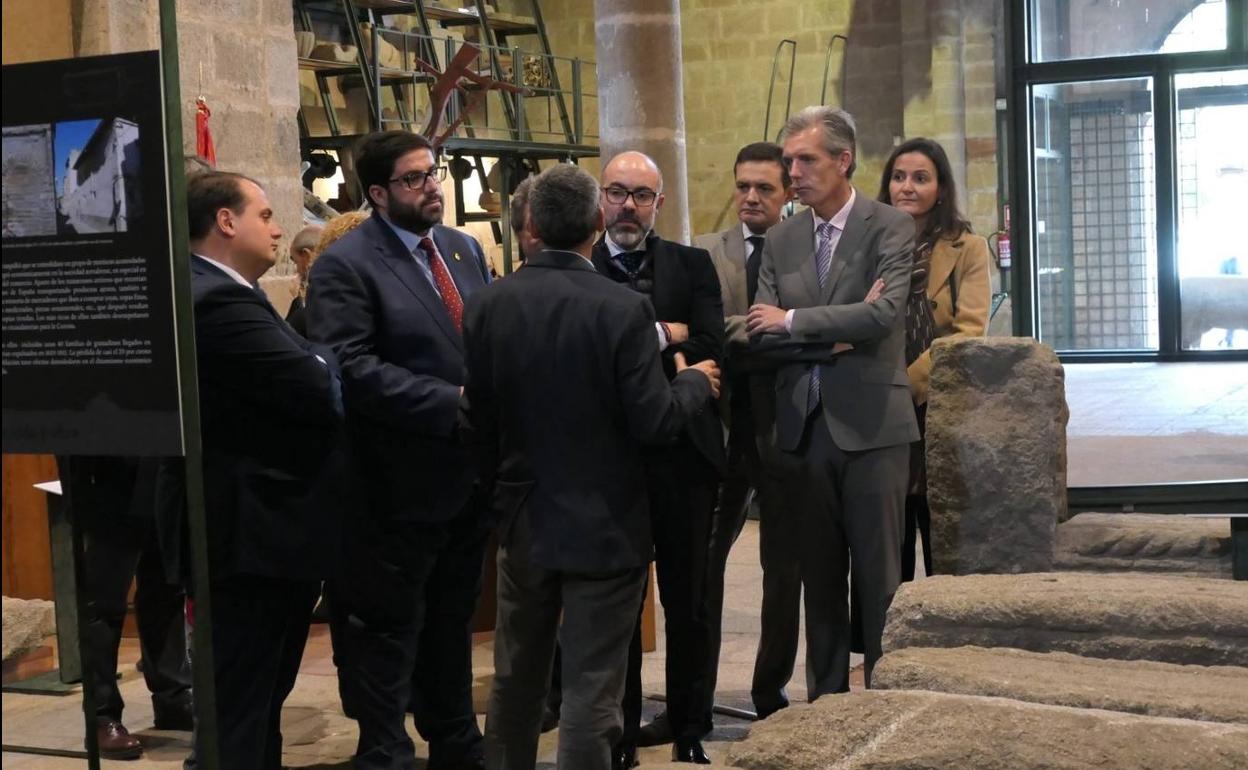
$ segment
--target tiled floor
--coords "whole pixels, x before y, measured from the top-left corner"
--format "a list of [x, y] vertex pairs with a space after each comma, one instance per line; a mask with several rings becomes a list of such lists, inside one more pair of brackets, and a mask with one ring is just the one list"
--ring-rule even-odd
[[[298, 681], [283, 713], [286, 765], [324, 770], [349, 767], [357, 736], [355, 724], [341, 713], [327, 627], [314, 626]], [[726, 601], [718, 696], [718, 703], [750, 710], [749, 686], [759, 631], [758, 612], [761, 582], [756, 521], [748, 523], [732, 552], [726, 576]], [[61, 697], [3, 694], [3, 742], [57, 748], [78, 748], [82, 740], [81, 699], [76, 695]], [[177, 770], [188, 748], [189, 734], [153, 730], [151, 706], [141, 676], [134, 667], [138, 654], [134, 639], [123, 642], [121, 691], [126, 701], [125, 723], [149, 746], [143, 759], [133, 762], [107, 762], [107, 767], [141, 770]], [[475, 703], [479, 716], [483, 713], [492, 671], [492, 642], [481, 642], [474, 647]], [[10, 753], [3, 753], [4, 770], [55, 770], [84, 767], [83, 761]], [[712, 757], [723, 757], [726, 743], [743, 738], [749, 723], [717, 715], [716, 729], [705, 746]], [[664, 672], [661, 611], [659, 615], [659, 650], [646, 655], [643, 670], [643, 692], [662, 693]], [[805, 698], [804, 647], [799, 649], [797, 667], [789, 693], [794, 702]], [[542, 736], [539, 768], [554, 768], [556, 732]], [[660, 762], [669, 759], [669, 747], [642, 749], [642, 758]], [[646, 720], [663, 705], [648, 698], [644, 704]], [[418, 756], [425, 756], [425, 746], [415, 735]], [[853, 665], [860, 663], [860, 656], [854, 656]]]
[[1066, 392], [1070, 413], [1068, 428], [1068, 485], [1077, 486], [1198, 481], [1248, 477], [1248, 363], [1171, 363], [1167, 364], [1072, 364], [1066, 366]]

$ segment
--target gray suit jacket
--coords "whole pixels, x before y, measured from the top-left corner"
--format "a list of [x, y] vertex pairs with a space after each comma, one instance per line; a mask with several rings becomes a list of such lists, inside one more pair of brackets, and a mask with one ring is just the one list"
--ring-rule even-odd
[[[914, 229], [912, 217], [859, 193], [834, 253], [826, 286], [820, 291], [814, 260], [814, 215], [808, 208], [769, 230], [762, 257], [756, 302], [795, 310], [789, 341], [805, 345], [831, 345], [837, 342], [849, 342], [855, 347], [821, 365], [822, 410], [836, 446], [845, 451], [860, 451], [908, 443], [919, 438], [904, 362], [904, 309], [911, 278]], [[776, 445], [790, 452], [798, 447], [804, 430], [811, 364], [796, 363], [783, 366], [776, 373]], [[886, 282], [882, 298], [869, 304], [862, 301], [877, 277]]]
[[725, 321], [725, 338], [730, 350], [735, 346], [744, 346], [747, 342], [745, 330], [746, 315], [748, 311], [747, 286], [745, 267], [746, 255], [741, 226], [737, 225], [721, 232], [701, 235], [694, 238], [693, 245], [698, 248], [706, 249], [709, 253], [720, 283]]

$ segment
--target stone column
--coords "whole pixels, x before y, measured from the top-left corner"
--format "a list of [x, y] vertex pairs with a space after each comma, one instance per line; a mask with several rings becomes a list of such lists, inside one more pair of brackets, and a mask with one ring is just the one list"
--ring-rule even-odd
[[[195, 98], [203, 93], [212, 111], [210, 123], [215, 142], [218, 168], [251, 175], [265, 186], [279, 222], [286, 234], [281, 246], [283, 253], [302, 224], [303, 193], [299, 175], [300, 153], [298, 126], [298, 71], [290, 0], [240, 0], [230, 3], [206, 3], [201, 0], [179, 0], [176, 4], [184, 154], [195, 155]], [[157, 0], [73, 0], [75, 56], [87, 56], [156, 49], [159, 45], [159, 5]], [[293, 266], [284, 258], [265, 278], [266, 282], [293, 273]]]
[[690, 240], [683, 85], [680, 8], [678, 0], [595, 0], [595, 21], [598, 86], [600, 151], [604, 163], [612, 156], [626, 150], [641, 151], [653, 157], [663, 173], [666, 201], [655, 226], [662, 236], [685, 243]]

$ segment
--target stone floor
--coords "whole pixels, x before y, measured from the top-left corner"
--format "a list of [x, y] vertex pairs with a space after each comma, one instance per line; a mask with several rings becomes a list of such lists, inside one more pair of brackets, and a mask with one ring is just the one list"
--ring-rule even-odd
[[1066, 364], [1066, 395], [1071, 414], [1068, 429], [1068, 483], [1071, 487], [1199, 481], [1248, 477], [1248, 363]]
[[[314, 626], [297, 684], [284, 709], [285, 764], [299, 768], [348, 768], [357, 737], [355, 723], [341, 714], [327, 627]], [[750, 521], [732, 551], [726, 577], [726, 601], [718, 696], [719, 704], [750, 710], [749, 686], [758, 637], [761, 570], [758, 564], [758, 523]], [[3, 698], [3, 743], [55, 748], [81, 748], [83, 726], [79, 696], [54, 697], [4, 693]], [[140, 674], [134, 668], [139, 653], [133, 639], [123, 641], [121, 691], [126, 701], [125, 724], [145, 742], [148, 750], [142, 760], [127, 762], [105, 762], [105, 766], [138, 770], [176, 770], [189, 747], [189, 734], [153, 730], [151, 706]], [[475, 701], [481, 723], [492, 671], [492, 642], [482, 641], [474, 647]], [[4, 770], [54, 770], [83, 767], [83, 761], [4, 752]], [[727, 743], [744, 738], [749, 722], [717, 715], [716, 728], [706, 745], [712, 757], [724, 757]], [[646, 655], [643, 670], [643, 687], [646, 694], [662, 693], [664, 676], [662, 616], [659, 611], [659, 650]], [[797, 668], [789, 691], [792, 701], [805, 699], [804, 649], [799, 649]], [[539, 767], [553, 768], [557, 732], [542, 736]], [[669, 757], [667, 746], [641, 750], [642, 761], [666, 761]], [[663, 706], [657, 700], [648, 698], [644, 704], [646, 720]], [[425, 756], [425, 745], [415, 736], [418, 756]], [[855, 655], [852, 664], [857, 666], [862, 659]]]

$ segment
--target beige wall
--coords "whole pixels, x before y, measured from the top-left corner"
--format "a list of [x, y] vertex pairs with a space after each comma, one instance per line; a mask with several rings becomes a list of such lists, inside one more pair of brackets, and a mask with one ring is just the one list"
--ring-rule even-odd
[[3, 18], [2, 49], [2, 64], [10, 64], [73, 57], [71, 10], [71, 0], [3, 0], [0, 10]]
[[[856, 184], [866, 194], [875, 195], [883, 162], [898, 139], [929, 134], [944, 144], [954, 162], [964, 208], [980, 232], [989, 233], [997, 227], [997, 145], [994, 108], [996, 63], [1004, 54], [998, 4], [988, 0], [773, 0], [763, 3], [734, 0], [683, 0], [681, 6], [690, 211], [693, 233], [709, 231], [732, 221], [728, 211], [732, 161], [741, 145], [762, 139], [773, 54], [779, 41], [787, 37], [798, 42], [792, 101], [794, 111], [820, 100], [826, 48], [834, 33], [850, 37], [848, 50], [838, 42], [832, 54], [827, 102], [848, 109], [859, 121], [860, 153]], [[559, 55], [594, 58], [593, 0], [544, 0], [543, 8], [553, 46]], [[770, 138], [775, 139], [788, 89], [787, 60], [775, 89]]]

